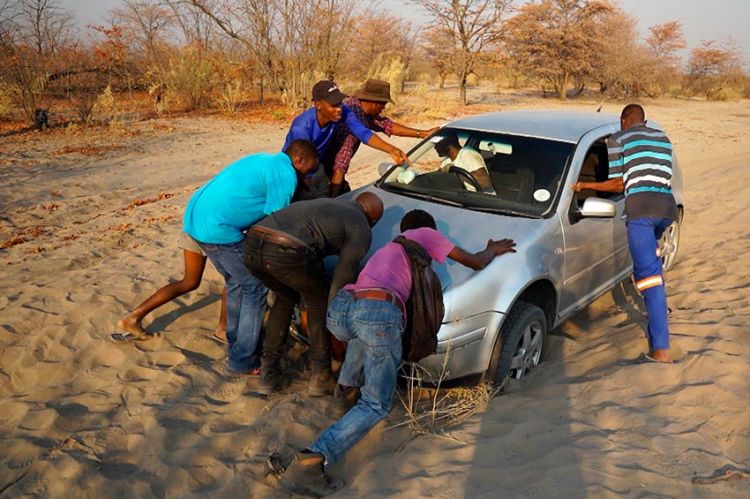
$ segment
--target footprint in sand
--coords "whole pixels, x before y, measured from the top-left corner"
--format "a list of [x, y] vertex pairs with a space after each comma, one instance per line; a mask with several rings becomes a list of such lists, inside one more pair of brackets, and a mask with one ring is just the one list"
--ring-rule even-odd
[[0, 404], [0, 431], [7, 431], [16, 427], [21, 420], [25, 417], [29, 410], [29, 405], [24, 403], [13, 401], [7, 401]]
[[227, 404], [237, 399], [242, 392], [243, 388], [242, 383], [222, 383], [221, 385], [208, 389], [205, 393], [205, 397], [209, 403], [221, 405]]
[[57, 417], [57, 412], [51, 409], [44, 409], [40, 410], [32, 411], [26, 415], [18, 426], [22, 429], [32, 431], [38, 431], [47, 429], [53, 424]]
[[16, 470], [24, 468], [32, 464], [42, 453], [42, 449], [26, 440], [18, 439], [13, 439], [3, 443], [4, 448], [7, 453], [5, 459], [8, 468]]
[[165, 352], [156, 352], [148, 356], [149, 360], [153, 365], [164, 368], [170, 368], [183, 363], [186, 359], [185, 355], [179, 352], [172, 352], [169, 351]]
[[159, 375], [159, 371], [150, 368], [135, 366], [128, 370], [118, 374], [117, 376], [121, 381], [130, 382], [152, 381]]

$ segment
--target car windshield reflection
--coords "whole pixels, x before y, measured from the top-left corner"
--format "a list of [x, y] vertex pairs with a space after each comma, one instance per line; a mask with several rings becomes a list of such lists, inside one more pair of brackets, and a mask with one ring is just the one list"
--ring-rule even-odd
[[546, 139], [468, 130], [445, 128], [410, 154], [410, 165], [393, 168], [377, 185], [384, 189], [406, 195], [482, 211], [486, 211], [515, 216], [541, 217], [549, 213], [561, 188], [561, 181], [568, 161], [574, 150], [574, 144]]

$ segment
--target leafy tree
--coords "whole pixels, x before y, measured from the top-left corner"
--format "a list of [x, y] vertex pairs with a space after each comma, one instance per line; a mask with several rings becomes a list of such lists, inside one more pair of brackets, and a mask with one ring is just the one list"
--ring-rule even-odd
[[504, 17], [511, 5], [512, 0], [452, 0], [448, 1], [434, 0], [410, 0], [420, 6], [430, 15], [433, 25], [451, 36], [451, 48], [454, 49], [453, 69], [458, 79], [459, 86], [460, 102], [466, 104], [466, 93], [467, 79], [470, 74], [474, 73], [481, 54], [486, 48], [500, 39], [504, 22]]

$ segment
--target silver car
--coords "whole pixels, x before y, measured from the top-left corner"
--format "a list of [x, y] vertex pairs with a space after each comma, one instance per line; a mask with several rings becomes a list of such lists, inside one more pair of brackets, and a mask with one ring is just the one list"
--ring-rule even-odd
[[[608, 170], [606, 138], [620, 128], [618, 115], [561, 111], [518, 111], [478, 115], [451, 122], [436, 135], [418, 144], [409, 154], [411, 166], [381, 165], [382, 178], [363, 189], [375, 192], [387, 207], [382, 219], [374, 228], [372, 252], [396, 236], [402, 215], [413, 209], [423, 209], [435, 217], [439, 230], [465, 249], [476, 251], [485, 247], [487, 239], [512, 238], [517, 242], [517, 253], [504, 255], [477, 273], [451, 261], [437, 268], [444, 290], [445, 313], [438, 339], [438, 353], [420, 362], [429, 372], [429, 382], [481, 374], [486, 380], [501, 383], [509, 377], [520, 378], [542, 360], [547, 332], [631, 275], [632, 267], [626, 236], [623, 194], [588, 192], [575, 193], [570, 186], [577, 181], [606, 181]], [[665, 270], [675, 264], [683, 210], [682, 181], [675, 157], [672, 186], [681, 216], [666, 233], [659, 246]], [[456, 137], [464, 157], [471, 156], [472, 161], [439, 157], [435, 145], [448, 135]], [[487, 186], [482, 167], [493, 185]]]

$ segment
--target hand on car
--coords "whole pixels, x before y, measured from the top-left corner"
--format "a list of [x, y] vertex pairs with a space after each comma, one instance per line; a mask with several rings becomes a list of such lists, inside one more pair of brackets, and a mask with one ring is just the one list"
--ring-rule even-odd
[[571, 186], [572, 190], [577, 193], [584, 189], [581, 182], [577, 182], [572, 185]]
[[406, 154], [400, 149], [394, 146], [389, 152], [389, 153], [395, 164], [399, 165], [408, 163], [408, 158]]
[[490, 239], [487, 244], [487, 247], [492, 249], [497, 257], [498, 256], [507, 253], [514, 253], [516, 252], [515, 248], [516, 244], [512, 239], [504, 239], [496, 241]]

